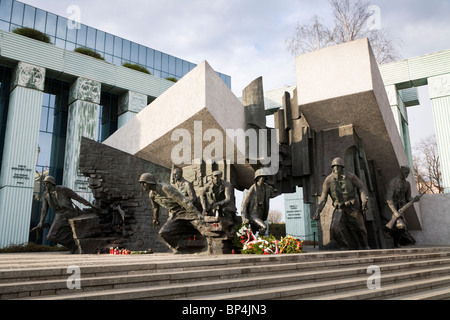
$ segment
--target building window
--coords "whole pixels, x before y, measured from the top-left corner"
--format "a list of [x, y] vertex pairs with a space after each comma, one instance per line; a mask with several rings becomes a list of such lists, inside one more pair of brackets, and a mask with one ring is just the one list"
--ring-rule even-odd
[[101, 97], [100, 108], [100, 115], [98, 131], [98, 142], [102, 142], [108, 138], [112, 134], [117, 130], [118, 126], [118, 97], [112, 94], [106, 93], [102, 93]]

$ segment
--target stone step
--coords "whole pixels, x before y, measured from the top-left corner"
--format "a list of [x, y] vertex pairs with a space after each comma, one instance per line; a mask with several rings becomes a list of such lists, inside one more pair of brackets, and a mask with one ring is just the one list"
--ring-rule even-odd
[[[276, 291], [268, 292], [273, 289], [288, 287], [295, 290], [294, 286], [310, 284], [312, 294], [316, 285], [325, 286], [325, 292], [332, 283], [342, 281], [344, 290], [353, 290], [356, 283], [366, 289], [367, 267], [371, 265], [380, 266], [383, 277], [386, 273], [397, 274], [397, 281], [404, 281], [399, 270], [406, 272], [409, 279], [418, 277], [420, 273], [427, 274], [424, 270], [435, 270], [433, 276], [450, 271], [450, 247], [440, 248], [412, 248], [389, 250], [350, 251], [338, 252], [319, 252], [289, 255], [258, 256], [254, 255], [223, 255], [217, 256], [157, 254], [147, 255], [112, 256], [108, 255], [28, 254], [10, 254], [2, 255], [0, 261], [0, 299], [170, 299], [212, 296], [220, 299], [217, 294], [225, 295], [241, 291], [245, 296], [247, 288], [263, 292], [265, 296], [280, 299]], [[66, 272], [69, 265], [78, 265], [81, 269], [81, 287], [83, 291], [67, 289], [67, 280], [70, 275]], [[384, 283], [396, 281], [390, 278], [383, 278]], [[357, 282], [345, 284], [350, 278]]]
[[425, 270], [426, 277], [422, 271], [405, 274], [404, 272], [394, 273], [382, 277], [381, 284], [381, 289], [375, 289], [371, 290], [367, 288], [367, 277], [346, 278], [342, 279], [296, 285], [284, 286], [273, 288], [254, 289], [246, 291], [204, 296], [191, 297], [188, 299], [199, 300], [291, 300], [295, 299], [304, 300], [328, 300], [349, 299], [354, 300], [361, 299], [382, 299], [396, 295], [405, 294], [405, 292], [415, 292], [419, 290], [427, 290], [439, 286], [450, 286], [450, 269], [429, 270]]
[[[237, 278], [241, 279], [254, 277], [262, 274], [266, 277], [280, 275], [278, 284], [293, 281], [323, 281], [330, 278], [337, 279], [366, 273], [369, 264], [366, 263], [363, 268], [359, 260], [356, 267], [337, 268], [334, 270], [325, 269], [305, 272], [305, 265], [299, 264], [250, 266], [248, 267], [237, 267], [208, 270], [185, 271], [161, 273], [151, 273], [147, 274], [102, 276], [87, 278], [82, 277], [80, 284], [83, 291], [89, 291], [124, 288], [131, 288], [141, 286], [155, 286], [165, 284], [169, 284], [193, 282], [224, 279], [232, 279]], [[0, 284], [0, 298], [4, 299], [46, 295], [53, 294], [64, 294], [69, 293], [73, 290], [68, 289], [66, 279], [59, 279], [55, 280], [34, 281]], [[389, 272], [401, 269], [412, 269], [425, 268], [432, 265], [450, 266], [450, 258], [445, 258], [438, 260], [431, 260], [415, 261], [414, 263], [402, 262], [400, 263], [378, 264], [382, 272]], [[312, 263], [304, 263], [310, 266]], [[309, 266], [307, 270], [312, 270]]]
[[257, 256], [231, 255], [210, 257], [206, 256], [156, 255], [134, 256], [85, 255], [81, 256], [65, 255], [66, 256], [38, 255], [30, 258], [26, 261], [17, 262], [13, 259], [1, 259], [0, 268], [0, 283], [49, 280], [54, 279], [68, 279], [67, 268], [73, 265], [80, 267], [84, 278], [114, 274], [118, 275], [129, 274], [145, 274], [151, 272], [161, 272], [214, 269], [238, 266], [251, 266], [265, 264], [278, 265], [283, 268], [292, 268], [296, 269], [307, 268], [333, 268], [340, 265], [350, 265], [356, 263], [380, 263], [391, 260], [406, 261], [413, 259], [432, 259], [445, 256], [450, 257], [450, 250], [437, 252], [433, 250], [416, 251], [406, 250], [392, 250], [388, 252], [356, 251], [343, 253], [339, 252], [268, 256]]
[[[211, 280], [242, 278], [248, 278], [263, 274], [267, 276], [273, 276], [281, 274], [285, 277], [291, 275], [301, 273], [305, 280], [323, 281], [331, 277], [335, 279], [352, 276], [358, 274], [366, 274], [367, 268], [374, 259], [363, 258], [354, 261], [355, 267], [346, 267], [342, 265], [334, 270], [323, 269], [321, 272], [313, 262], [303, 263], [293, 263], [282, 265], [269, 265], [223, 268], [208, 270], [200, 270], [124, 275], [117, 275], [86, 277], [82, 272], [81, 287], [83, 291], [89, 291], [122, 288], [130, 288], [140, 286], [154, 286], [164, 284], [184, 283], [205, 280]], [[63, 279], [17, 282], [0, 284], [0, 298], [4, 299], [53, 294], [62, 294], [71, 292], [67, 287], [67, 276]], [[382, 272], [390, 272], [395, 270], [425, 268], [431, 266], [450, 266], [450, 257], [437, 260], [429, 259], [411, 262], [377, 263]], [[331, 265], [336, 267], [335, 261], [329, 261]], [[299, 277], [293, 277], [299, 281]]]
[[415, 293], [399, 296], [389, 299], [390, 300], [450, 300], [450, 285], [448, 284], [443, 288], [438, 288], [425, 291], [426, 292], [420, 291]]
[[[208, 277], [203, 281], [184, 282], [171, 284], [151, 285], [144, 283], [139, 283], [139, 287], [131, 288], [106, 289], [102, 291], [77, 293], [73, 291], [67, 295], [62, 294], [49, 297], [37, 297], [32, 299], [125, 299], [161, 299], [186, 298], [193, 299], [198, 295], [202, 299], [223, 299], [216, 294], [226, 294], [230, 292], [237, 292], [252, 288], [252, 292], [247, 292], [249, 298], [253, 295], [253, 291], [263, 291], [266, 295], [269, 291], [272, 298], [276, 297], [280, 291], [284, 292], [297, 291], [295, 287], [299, 285], [309, 287], [309, 289], [317, 292], [317, 288], [322, 288], [322, 292], [329, 292], [330, 288], [336, 285], [347, 290], [355, 287], [366, 287], [368, 278], [365, 267], [358, 267], [329, 270], [305, 272], [299, 272], [277, 275], [259, 275], [251, 277], [244, 277], [214, 280], [214, 277]], [[414, 271], [390, 273], [382, 278], [383, 282], [404, 281], [450, 273], [450, 265], [424, 269], [418, 265]], [[395, 264], [380, 266], [382, 274], [398, 269], [399, 265]], [[241, 297], [243, 293], [235, 293]], [[183, 277], [184, 273], [177, 275]]]
[[[315, 297], [310, 300], [362, 300], [377, 299], [402, 300], [414, 300], [435, 299], [450, 298], [450, 276], [448, 272], [446, 275], [426, 279], [422, 280], [418, 280], [382, 285], [380, 289], [367, 290], [367, 289], [350, 291], [348, 292], [325, 295]], [[404, 295], [406, 291], [408, 294]]]

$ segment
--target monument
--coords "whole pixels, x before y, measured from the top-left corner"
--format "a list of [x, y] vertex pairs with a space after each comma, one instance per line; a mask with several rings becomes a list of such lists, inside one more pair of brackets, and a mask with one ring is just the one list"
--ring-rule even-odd
[[[90, 219], [92, 223], [101, 221], [98, 213], [71, 221], [76, 240], [81, 244], [85, 238], [85, 248], [107, 246], [106, 242], [117, 241], [135, 248], [151, 247], [162, 252], [217, 254], [232, 252], [233, 225], [252, 220], [255, 231], [264, 232], [266, 227], [262, 221], [268, 211], [268, 198], [284, 193], [294, 193], [299, 186], [304, 190], [304, 201], [319, 209], [319, 241], [321, 249], [336, 249], [342, 246], [343, 238], [339, 236], [346, 220], [336, 223], [336, 212], [353, 217], [355, 222], [349, 230], [359, 236], [345, 239], [346, 248], [371, 249], [392, 247], [392, 238], [385, 233], [385, 223], [381, 214], [385, 203], [386, 183], [399, 174], [401, 166], [408, 163], [378, 68], [367, 39], [363, 39], [296, 57], [297, 86], [292, 95], [286, 92], [283, 99], [283, 108], [275, 112], [275, 129], [266, 127], [262, 78], [258, 78], [243, 90], [242, 103], [236, 98], [207, 62], [203, 62], [155, 100], [101, 144], [83, 138], [81, 145], [80, 172], [88, 178], [96, 200], [102, 208], [109, 235], [103, 244], [100, 236], [88, 238], [82, 235], [79, 226]], [[331, 172], [330, 164], [334, 158], [341, 158], [339, 167], [346, 167], [345, 176], [358, 183], [337, 182], [345, 194], [326, 197], [324, 183]], [[420, 214], [418, 205], [413, 205], [403, 214], [411, 227], [420, 228]], [[234, 189], [250, 191], [242, 204], [235, 204]], [[152, 175], [150, 180], [138, 183], [143, 174]], [[409, 176], [412, 195], [418, 193]], [[265, 171], [264, 178], [257, 174], [261, 170]], [[342, 205], [336, 202], [341, 195], [343, 199]], [[116, 226], [114, 239], [111, 226]], [[241, 207], [242, 217], [236, 211]], [[347, 212], [345, 206], [353, 208]]]

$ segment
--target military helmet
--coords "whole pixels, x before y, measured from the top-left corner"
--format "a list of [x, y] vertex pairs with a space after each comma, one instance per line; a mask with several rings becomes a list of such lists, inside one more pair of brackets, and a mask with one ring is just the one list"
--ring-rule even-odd
[[338, 166], [345, 167], [343, 159], [339, 157], [335, 158], [332, 162], [331, 167]]
[[221, 176], [222, 175], [222, 171], [218, 170], [214, 171], [212, 173], [213, 176], [219, 176], [220, 175]]
[[255, 172], [254, 181], [256, 181], [259, 177], [263, 176], [266, 177], [267, 175], [264, 171], [263, 169], [259, 169]]
[[56, 184], [55, 180], [53, 176], [49, 176], [49, 175], [45, 177], [43, 181], [44, 182], [48, 182], [54, 185], [56, 185]]
[[149, 173], [143, 173], [140, 177], [139, 182], [145, 182], [149, 184], [157, 184], [155, 176]]

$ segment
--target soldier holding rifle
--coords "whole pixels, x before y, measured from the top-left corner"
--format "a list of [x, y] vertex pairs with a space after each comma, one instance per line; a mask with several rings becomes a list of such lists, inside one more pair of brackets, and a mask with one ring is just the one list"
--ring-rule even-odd
[[411, 188], [410, 183], [406, 180], [410, 172], [410, 168], [407, 166], [401, 166], [400, 171], [400, 175], [392, 179], [388, 185], [386, 196], [386, 201], [389, 208], [392, 212], [392, 216], [386, 227], [393, 238], [395, 247], [399, 247], [399, 242], [403, 236], [407, 233], [407, 226], [403, 214], [414, 202], [418, 202], [423, 194], [411, 198]]

